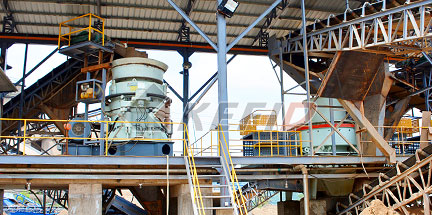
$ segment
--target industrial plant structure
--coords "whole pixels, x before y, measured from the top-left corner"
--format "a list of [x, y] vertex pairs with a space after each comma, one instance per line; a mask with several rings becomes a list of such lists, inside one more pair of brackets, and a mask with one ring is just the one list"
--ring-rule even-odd
[[[278, 194], [278, 214], [358, 214], [375, 205], [370, 202], [379, 199], [388, 209], [404, 214], [431, 214], [432, 142], [431, 118], [432, 104], [432, 0], [170, 0], [126, 1], [104, 0], [74, 1], [40, 0], [2, 0], [0, 13], [2, 20], [0, 72], [1, 109], [0, 130], [0, 198], [8, 190], [25, 190], [42, 193], [43, 201], [34, 204], [42, 214], [58, 213], [60, 207], [67, 209], [69, 214], [158, 214], [225, 214], [246, 215]], [[238, 55], [252, 55], [267, 56], [277, 77], [282, 106], [280, 113], [274, 110], [255, 110], [238, 122], [229, 120], [227, 77], [227, 65]], [[189, 137], [190, 114], [216, 82], [218, 90], [218, 124], [195, 141]], [[189, 90], [190, 55], [200, 52], [217, 53], [217, 72], [194, 93]], [[183, 59], [182, 95], [163, 78], [169, 66], [153, 58], [144, 50], [169, 50], [178, 52]], [[25, 44], [23, 77], [14, 84], [8, 78], [8, 48], [17, 43]], [[300, 123], [290, 125], [286, 120], [286, 99], [290, 96], [303, 96], [304, 118]], [[26, 85], [26, 79], [57, 52], [68, 59], [31, 85]], [[56, 45], [55, 49], [33, 68], [27, 68], [28, 44]], [[171, 116], [172, 100], [181, 100], [183, 107], [181, 122], [173, 121]], [[18, 203], [11, 209], [0, 200], [0, 212], [16, 212]], [[296, 86], [287, 86], [283, 79], [286, 74], [296, 82]], [[136, 201], [130, 201], [122, 195], [129, 191]], [[293, 199], [293, 193], [303, 193], [300, 201]], [[304, 93], [293, 93], [296, 88], [302, 88]], [[182, 149], [176, 154], [175, 147]]]

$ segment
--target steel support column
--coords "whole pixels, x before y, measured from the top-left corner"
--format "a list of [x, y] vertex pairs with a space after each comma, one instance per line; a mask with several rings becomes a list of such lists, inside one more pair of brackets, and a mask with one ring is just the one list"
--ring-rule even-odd
[[193, 52], [186, 50], [184, 51], [178, 51], [179, 53], [183, 58], [183, 63], [182, 68], [183, 66], [183, 70], [181, 73], [183, 76], [183, 95], [182, 99], [183, 107], [183, 113], [182, 122], [186, 124], [186, 126], [188, 125], [189, 115], [187, 111], [189, 107], [189, 70], [191, 66], [191, 63], [189, 62], [189, 58], [193, 53]]
[[[28, 44], [26, 44], [25, 47], [24, 63], [23, 68], [23, 72], [21, 86], [20, 99], [19, 110], [20, 108], [19, 114], [19, 118], [23, 118], [23, 111], [25, 95], [25, 83], [26, 71], [28, 52]], [[18, 131], [19, 136], [22, 136], [23, 132], [22, 129], [21, 131], [23, 125], [21, 120], [20, 122], [19, 120], [18, 126], [19, 124]], [[19, 139], [16, 146], [17, 148], [17, 154], [20, 154], [20, 141]]]
[[[102, 92], [106, 93], [107, 71], [106, 69], [102, 69]], [[108, 134], [108, 130], [106, 130], [106, 123], [101, 123], [100, 132], [100, 136], [104, 138], [106, 134], [107, 136]], [[106, 150], [105, 147], [105, 140], [101, 139], [100, 144], [100, 155], [104, 155]], [[101, 101], [101, 110], [105, 110], [105, 96], [102, 96]], [[100, 115], [101, 117], [101, 121], [103, 121], [105, 120], [105, 116], [104, 111], [101, 111]]]
[[[279, 55], [280, 65], [279, 64], [280, 72], [280, 79], [279, 77], [280, 83], [281, 93], [282, 117], [282, 123], [284, 126], [285, 115], [285, 111], [284, 98], [285, 92], [284, 88], [283, 75], [284, 71], [283, 66], [283, 53], [282, 42], [280, 42], [280, 48], [279, 46], [280, 51]], [[286, 126], [281, 127], [284, 129], [285, 127]], [[286, 150], [285, 151], [286, 153]]]
[[6, 73], [7, 66], [6, 59], [7, 61], [6, 57], [8, 45], [7, 43], [3, 42], [1, 45], [1, 53], [0, 57], [2, 57], [4, 62], [2, 63], [4, 63], [3, 68], [3, 69]]
[[[225, 138], [228, 148], [229, 146], [228, 121], [228, 104], [227, 81], [227, 63], [226, 56], [227, 52], [226, 33], [226, 21], [224, 16], [218, 13], [217, 14], [217, 52], [218, 74], [217, 76], [218, 80], [218, 122], [221, 126], [222, 132], [219, 133], [219, 137], [221, 141], [221, 144], [225, 144], [223, 140]], [[228, 189], [225, 187], [221, 188], [220, 195], [223, 196], [228, 196], [229, 194]], [[225, 152], [220, 152], [221, 155], [225, 154], [228, 155], [228, 151], [227, 147], [218, 147]], [[230, 201], [225, 198], [220, 198], [221, 205], [225, 205], [225, 202]], [[221, 182], [222, 185], [226, 185], [229, 183], [222, 177]], [[218, 5], [222, 3], [222, 0], [217, 0]], [[228, 164], [222, 163], [228, 166], [226, 169], [230, 169]]]
[[307, 39], [307, 35], [305, 7], [305, 0], [301, 0], [302, 18], [302, 25], [303, 45], [304, 64], [305, 72], [306, 90], [308, 114], [307, 119], [309, 121], [308, 124], [309, 136], [310, 144], [309, 142], [310, 149], [310, 153], [311, 155], [313, 151], [312, 124], [312, 119], [311, 110], [312, 112], [310, 97], [310, 88], [309, 69], [308, 62]]

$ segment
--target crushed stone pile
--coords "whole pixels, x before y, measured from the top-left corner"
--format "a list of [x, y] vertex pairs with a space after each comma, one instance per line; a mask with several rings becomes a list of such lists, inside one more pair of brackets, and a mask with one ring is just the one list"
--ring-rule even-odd
[[399, 215], [399, 213], [395, 212], [393, 209], [386, 207], [382, 201], [378, 200], [373, 200], [372, 202], [371, 200], [370, 206], [364, 209], [360, 214], [361, 215]]

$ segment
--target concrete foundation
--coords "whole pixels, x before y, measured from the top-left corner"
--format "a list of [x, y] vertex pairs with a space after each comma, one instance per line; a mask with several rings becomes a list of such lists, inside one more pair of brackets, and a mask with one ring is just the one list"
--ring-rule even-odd
[[233, 210], [217, 210], [216, 213], [216, 215], [233, 215]]
[[[193, 209], [189, 186], [188, 184], [183, 184], [179, 185], [171, 186], [170, 191], [170, 197], [174, 199], [175, 197], [177, 200], [177, 205], [176, 203], [177, 209], [176, 213], [172, 213], [175, 214], [181, 215], [186, 214], [193, 214]], [[212, 195], [212, 189], [210, 188], [201, 188], [202, 197], [203, 196], [207, 196]], [[212, 207], [213, 203], [211, 199], [204, 199], [203, 203], [205, 207]], [[205, 213], [211, 214], [210, 210]]]
[[68, 215], [88, 215], [90, 214], [95, 215], [102, 215], [102, 184], [69, 184], [68, 201]]
[[300, 202], [298, 201], [282, 201], [277, 203], [277, 207], [278, 215], [300, 215], [300, 210], [304, 209], [302, 208], [300, 208]]
[[[325, 200], [310, 200], [309, 211], [310, 211], [310, 215], [326, 215], [327, 213], [327, 201]], [[304, 205], [303, 198], [300, 202], [300, 215], [304, 215]]]

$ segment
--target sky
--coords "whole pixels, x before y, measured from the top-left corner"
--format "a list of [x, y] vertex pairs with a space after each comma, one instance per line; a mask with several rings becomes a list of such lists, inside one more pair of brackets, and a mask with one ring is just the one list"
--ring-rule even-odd
[[[280, 86], [278, 80], [267, 56], [238, 55], [228, 66], [228, 100], [230, 104], [229, 112], [230, 116], [230, 123], [234, 124], [238, 124], [241, 119], [252, 112], [255, 109], [280, 109], [281, 96], [280, 95]], [[218, 100], [217, 93], [217, 81], [209, 92], [204, 96], [200, 103], [196, 107], [191, 115], [189, 130], [191, 140], [197, 139], [207, 132], [210, 128], [215, 127], [215, 123], [217, 119], [217, 104]], [[194, 53], [190, 58], [193, 67], [189, 70], [190, 78], [190, 96], [217, 71], [217, 58], [216, 54], [210, 53]], [[182, 75], [181, 75], [183, 59], [177, 52], [173, 51], [141, 50], [148, 53], [149, 58], [158, 60], [168, 65], [168, 69], [163, 78], [182, 96]], [[13, 83], [22, 78], [25, 47], [25, 44], [15, 44], [8, 49], [7, 56], [7, 63], [14, 68], [5, 71]], [[66, 60], [64, 55], [56, 53], [26, 79], [26, 86], [29, 86]], [[28, 59], [26, 71], [29, 71], [55, 48], [55, 46], [41, 45], [29, 45], [28, 54]], [[167, 95], [172, 99], [171, 112], [171, 117], [174, 122], [181, 122], [182, 116], [182, 103], [170, 90]], [[293, 102], [300, 102], [305, 98], [302, 96], [285, 96], [285, 104], [286, 108]], [[295, 81], [291, 79], [288, 75], [284, 74], [284, 88], [287, 89], [296, 85]], [[300, 87], [292, 92], [304, 92]], [[278, 124], [281, 124], [281, 115], [279, 112]], [[279, 67], [275, 67], [276, 71], [279, 76]], [[228, 54], [227, 59], [232, 56]], [[301, 112], [304, 110], [297, 110]]]

